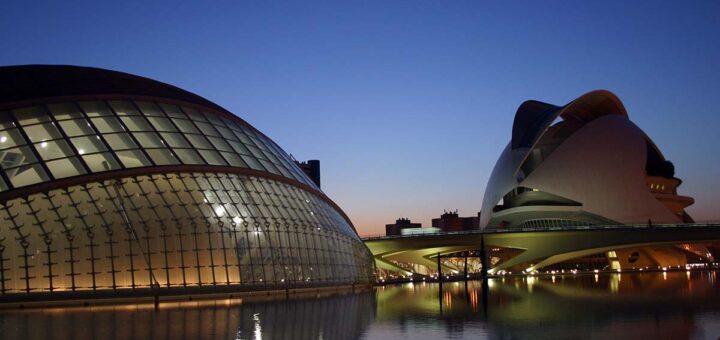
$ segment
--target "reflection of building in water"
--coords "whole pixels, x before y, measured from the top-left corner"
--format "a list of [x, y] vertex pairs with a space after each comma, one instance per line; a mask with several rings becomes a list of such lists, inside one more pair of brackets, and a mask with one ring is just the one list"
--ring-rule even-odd
[[[681, 338], [687, 334], [702, 334], [699, 323], [714, 323], [718, 319], [714, 316], [720, 305], [720, 297], [716, 294], [718, 287], [718, 273], [713, 271], [693, 271], [688, 274], [682, 272], [652, 273], [599, 275], [597, 280], [591, 275], [517, 276], [490, 279], [488, 295], [484, 296], [481, 281], [451, 282], [442, 285], [442, 293], [437, 283], [410, 283], [399, 285], [389, 285], [377, 289], [378, 307], [377, 321], [385, 325], [390, 324], [395, 320], [403, 320], [406, 329], [427, 327], [429, 319], [447, 334], [459, 338], [471, 338], [475, 337], [531, 339], [538, 338], [538, 330], [542, 331], [544, 338], [557, 339], [612, 338], [642, 337], [653, 338]], [[483, 299], [487, 300], [487, 311], [483, 312]]]
[[239, 117], [208, 100], [178, 88], [149, 79], [118, 72], [85, 67], [32, 65], [0, 68], [0, 264], [0, 301], [183, 294], [366, 284], [372, 281], [372, 259], [344, 212], [319, 189], [319, 163], [313, 161], [317, 182], [308, 177], [276, 143]]
[[114, 339], [302, 339], [358, 339], [375, 317], [376, 306], [373, 294], [369, 293], [306, 299], [296, 299], [255, 303], [220, 300], [210, 301], [161, 304], [159, 309], [154, 309], [153, 305], [139, 305], [54, 309], [0, 312], [0, 338], [5, 339], [95, 339], [109, 336]]

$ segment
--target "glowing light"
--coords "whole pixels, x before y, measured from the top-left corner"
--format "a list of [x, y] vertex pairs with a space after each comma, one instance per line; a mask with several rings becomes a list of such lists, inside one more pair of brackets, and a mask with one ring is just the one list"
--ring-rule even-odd
[[47, 142], [43, 142], [39, 145], [43, 148], [46, 148], [48, 144]]
[[263, 338], [262, 331], [261, 322], [259, 317], [259, 313], [255, 313], [254, 315], [253, 313], [254, 329], [254, 339], [261, 339]]
[[83, 155], [85, 153], [84, 149], [78, 149], [78, 153], [81, 155]]
[[1, 138], [0, 136], [0, 143], [5, 143], [7, 141], [7, 137], [6, 136], [2, 136]]
[[223, 207], [220, 206], [215, 208], [215, 212], [218, 217], [222, 217], [223, 216], [225, 212]]
[[239, 224], [243, 222], [243, 219], [241, 217], [237, 216], [232, 219], [232, 220], [234, 223]]

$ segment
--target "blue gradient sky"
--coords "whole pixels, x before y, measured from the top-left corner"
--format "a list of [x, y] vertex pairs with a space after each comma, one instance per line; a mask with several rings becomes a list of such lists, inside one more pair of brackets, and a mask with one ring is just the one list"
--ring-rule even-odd
[[102, 5], [96, 1], [0, 2], [0, 65], [38, 63], [86, 65], [125, 71], [167, 82], [201, 95], [240, 115], [299, 159], [321, 159], [324, 191], [350, 215], [361, 234], [379, 233], [398, 216], [408, 217], [426, 224], [445, 209], [459, 209], [461, 215], [474, 215], [480, 208], [486, 181], [499, 153], [509, 139], [514, 110], [527, 98], [561, 105], [592, 89], [609, 89], [623, 100], [633, 121], [644, 129], [676, 167], [676, 175], [685, 181], [678, 192], [695, 197], [697, 203], [688, 210], [697, 220], [720, 220], [720, 150], [720, 113], [715, 103], [720, 97], [720, 1], [662, 2], [619, 1], [601, 2], [549, 2], [413, 1], [298, 2], [236, 1], [188, 4], [125, 1]]

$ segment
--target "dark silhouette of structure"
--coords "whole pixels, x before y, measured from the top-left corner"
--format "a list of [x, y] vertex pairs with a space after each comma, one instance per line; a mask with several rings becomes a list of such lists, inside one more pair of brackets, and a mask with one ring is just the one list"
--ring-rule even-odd
[[454, 211], [444, 211], [440, 218], [432, 219], [432, 227], [440, 229], [443, 231], [457, 231], [474, 230], [479, 229], [479, 223], [480, 211], [477, 216], [465, 217], [459, 217], [457, 209]]
[[414, 228], [418, 229], [422, 227], [421, 223], [412, 223], [410, 219], [404, 218], [397, 219], [395, 224], [386, 224], [386, 235], [389, 236], [397, 235], [401, 235], [403, 229]]
[[321, 187], [320, 170], [320, 160], [309, 160], [306, 162], [294, 161], [300, 168], [317, 186], [319, 188]]

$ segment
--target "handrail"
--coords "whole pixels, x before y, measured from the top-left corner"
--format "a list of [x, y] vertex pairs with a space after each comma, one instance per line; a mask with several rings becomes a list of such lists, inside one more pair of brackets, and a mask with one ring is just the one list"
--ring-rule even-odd
[[564, 231], [587, 230], [603, 230], [626, 229], [650, 229], [673, 228], [703, 227], [714, 228], [720, 228], [720, 223], [712, 221], [713, 223], [708, 222], [704, 223], [686, 223], [664, 224], [628, 224], [606, 225], [587, 225], [573, 226], [551, 227], [515, 227], [499, 229], [468, 230], [462, 231], [442, 231], [423, 233], [415, 233], [403, 235], [385, 235], [377, 234], [360, 237], [363, 241], [410, 238], [432, 236], [459, 235], [488, 234], [526, 232], [545, 232]]

